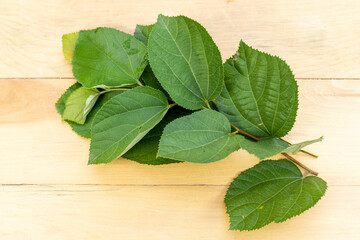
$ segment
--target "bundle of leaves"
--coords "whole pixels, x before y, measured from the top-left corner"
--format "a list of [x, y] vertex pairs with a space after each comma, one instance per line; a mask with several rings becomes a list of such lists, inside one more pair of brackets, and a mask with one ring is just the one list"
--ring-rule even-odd
[[[327, 186], [325, 181], [318, 177], [316, 172], [309, 169], [291, 157], [288, 153], [297, 154], [306, 145], [323, 140], [321, 138], [296, 144], [291, 144], [280, 139], [290, 131], [294, 124], [298, 107], [298, 86], [290, 67], [280, 58], [257, 50], [241, 41], [235, 54], [223, 63], [218, 47], [204, 27], [197, 22], [184, 16], [169, 17], [159, 14], [156, 24], [144, 26], [137, 24], [134, 36], [118, 30], [104, 27], [63, 35], [63, 50], [65, 57], [72, 65], [73, 74], [77, 82], [67, 89], [56, 104], [57, 110], [76, 133], [85, 138], [91, 138], [89, 164], [108, 163], [121, 157], [145, 164], [157, 165], [183, 162], [208, 163], [220, 160], [241, 148], [256, 156], [261, 160], [282, 153], [289, 159], [275, 160], [265, 160], [240, 174], [231, 184], [226, 194], [225, 201], [231, 224], [229, 228], [240, 230], [253, 230], [264, 226], [271, 222], [280, 222], [299, 214], [315, 205], [324, 194]], [[300, 171], [299, 166], [305, 169], [304, 174]]]

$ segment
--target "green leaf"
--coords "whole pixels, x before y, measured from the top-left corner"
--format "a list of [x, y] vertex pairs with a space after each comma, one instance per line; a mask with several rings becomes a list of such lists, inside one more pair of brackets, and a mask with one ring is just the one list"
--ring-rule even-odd
[[158, 89], [162, 91], [164, 91], [161, 85], [155, 76], [149, 65], [145, 68], [145, 69], [141, 77], [146, 86], [154, 87], [152, 88]]
[[[90, 138], [91, 134], [91, 128], [93, 121], [94, 118], [98, 110], [110, 99], [114, 96], [120, 94], [125, 91], [121, 91], [117, 90], [118, 91], [113, 91], [103, 94], [102, 93], [96, 102], [96, 103], [88, 115], [84, 124], [78, 124], [74, 122], [70, 121], [66, 121], [71, 127], [73, 131], [77, 133], [80, 136], [86, 138]], [[65, 104], [68, 98], [72, 92], [81, 87], [81, 86], [82, 85], [77, 82], [74, 84], [66, 90], [58, 100], [55, 105], [58, 112], [62, 117], [65, 109]]]
[[163, 87], [169, 94], [172, 99], [181, 106], [188, 109], [195, 110], [202, 108], [207, 102], [216, 98], [220, 93], [223, 86], [223, 67], [220, 53], [216, 45], [206, 30], [197, 22], [184, 16], [170, 17], [159, 15], [156, 23], [150, 35], [148, 43], [148, 54], [151, 67], [155, 75]]
[[320, 138], [312, 140], [302, 142], [295, 144], [290, 145], [283, 141], [279, 139], [275, 138], [265, 139], [259, 142], [257, 142], [250, 140], [245, 139], [245, 140], [240, 143], [241, 148], [258, 157], [260, 160], [271, 157], [280, 153], [286, 152], [295, 154], [299, 151], [304, 147], [311, 144], [322, 141], [324, 137], [320, 137]]
[[80, 87], [71, 93], [68, 97], [65, 105], [65, 109], [63, 113], [63, 119], [66, 120], [72, 121], [79, 124], [84, 124], [87, 116], [95, 104], [100, 94], [100, 92], [96, 89], [89, 89], [82, 87]]
[[115, 29], [109, 28], [98, 28], [93, 30], [80, 31], [79, 37], [76, 46], [72, 63], [74, 76], [85, 88], [104, 88], [128, 86], [137, 83], [143, 71], [147, 64], [146, 55], [146, 47], [142, 42], [138, 41], [135, 37]]
[[78, 82], [76, 82], [67, 89], [61, 96], [55, 104], [56, 109], [58, 113], [62, 116], [65, 109], [65, 104], [69, 96], [77, 89], [81, 87], [81, 83], [80, 85]]
[[98, 99], [95, 105], [88, 115], [84, 124], [78, 124], [73, 122], [69, 122], [69, 123], [72, 128], [72, 130], [82, 137], [86, 138], [90, 138], [91, 136], [91, 128], [95, 117], [97, 112], [98, 112], [105, 103], [113, 97], [125, 91], [112, 91], [101, 95]]
[[272, 222], [279, 223], [300, 214], [315, 205], [325, 193], [327, 186], [326, 182], [319, 177], [311, 176], [303, 176], [297, 166], [288, 160], [284, 159], [280, 160], [270, 160], [264, 161], [241, 173], [231, 184], [228, 190], [225, 198], [225, 202], [230, 219], [230, 230], [252, 230], [260, 228]]
[[198, 163], [208, 163], [220, 160], [226, 157], [231, 153], [239, 149], [240, 147], [239, 142], [243, 140], [243, 137], [239, 135], [230, 135], [231, 128], [228, 120], [221, 113], [211, 110], [202, 110], [187, 116], [176, 119], [166, 126], [160, 141], [158, 156], [177, 160]]
[[154, 126], [160, 122], [166, 113], [169, 107], [166, 96], [161, 91], [148, 87], [136, 87], [112, 98], [99, 110], [95, 117], [92, 128], [89, 160], [89, 164], [93, 164], [106, 163], [110, 162], [126, 153], [132, 147], [144, 137]]
[[63, 53], [66, 60], [70, 63], [72, 63], [76, 42], [79, 36], [79, 32], [75, 32], [75, 33], [66, 34], [62, 36], [62, 43]]
[[156, 156], [158, 149], [161, 135], [166, 125], [175, 119], [187, 115], [191, 113], [191, 112], [180, 107], [175, 107], [170, 108], [162, 121], [158, 124], [142, 139], [133, 147], [129, 151], [123, 155], [123, 159], [124, 158], [135, 161], [142, 164], [158, 165], [162, 164], [179, 163], [179, 161], [169, 159]]
[[259, 51], [250, 47], [241, 40], [239, 48], [236, 54], [226, 61], [224, 65], [225, 77], [225, 85], [221, 94], [216, 100], [219, 111], [226, 115], [231, 123], [246, 132], [258, 137], [264, 137], [268, 136], [277, 137], [281, 137], [287, 134], [294, 124], [298, 107], [298, 87], [293, 75], [288, 65], [280, 58]]
[[145, 44], [146, 45], [147, 45], [150, 34], [155, 24], [150, 24], [152, 25], [136, 25], [136, 28], [134, 33], [134, 37]]
[[299, 143], [290, 145], [289, 147], [284, 150], [287, 152], [291, 152], [289, 153], [295, 154], [299, 152], [302, 148], [306, 146], [314, 143], [319, 142], [323, 140], [323, 137], [319, 137], [321, 138], [306, 141]]

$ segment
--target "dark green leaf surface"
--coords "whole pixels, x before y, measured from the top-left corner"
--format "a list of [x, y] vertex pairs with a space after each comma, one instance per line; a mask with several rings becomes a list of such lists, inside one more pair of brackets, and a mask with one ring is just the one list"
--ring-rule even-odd
[[169, 107], [166, 96], [161, 91], [148, 87], [136, 87], [112, 98], [99, 110], [94, 119], [91, 134], [91, 140], [89, 160], [89, 164], [93, 164], [106, 163], [110, 162], [126, 153], [132, 147], [138, 142], [155, 126], [160, 122], [166, 113]]
[[272, 222], [281, 222], [300, 214], [315, 205], [325, 193], [327, 186], [325, 181], [318, 177], [312, 176], [303, 176], [297, 166], [287, 159], [280, 160], [266, 160], [243, 172], [232, 182], [228, 190], [225, 198], [225, 202], [230, 219], [230, 229], [235, 230], [252, 230], [260, 228]]
[[147, 45], [150, 34], [155, 24], [150, 24], [152, 25], [136, 25], [136, 28], [134, 33], [134, 37], [145, 44], [146, 45]]
[[62, 116], [64, 120], [66, 120], [74, 122], [80, 124], [84, 124], [87, 116], [95, 104], [97, 100], [100, 95], [100, 92], [96, 89], [89, 89], [82, 87], [80, 87], [70, 94], [67, 99], [65, 105], [65, 109]]
[[70, 63], [72, 63], [74, 53], [76, 42], [79, 36], [79, 32], [75, 32], [75, 33], [66, 34], [62, 36], [62, 43], [63, 53], [66, 60]]
[[220, 160], [226, 157], [231, 153], [239, 149], [240, 145], [239, 142], [243, 140], [243, 137], [239, 135], [230, 135], [231, 128], [228, 120], [221, 113], [211, 110], [201, 110], [190, 115], [176, 119], [166, 126], [160, 141], [158, 156], [177, 160], [198, 163], [208, 163]]
[[302, 142], [295, 144], [290, 145], [283, 141], [279, 139], [275, 138], [265, 139], [259, 142], [257, 142], [250, 140], [245, 139], [245, 140], [240, 143], [241, 148], [258, 157], [260, 160], [271, 157], [280, 153], [286, 152], [295, 154], [299, 151], [304, 147], [311, 144], [321, 141], [322, 141], [323, 137], [320, 137], [320, 138], [312, 140]]
[[138, 41], [135, 37], [115, 29], [109, 28], [98, 28], [93, 30], [80, 31], [79, 37], [75, 49], [73, 62], [72, 61], [74, 77], [86, 88], [101, 88], [118, 87], [136, 84], [147, 64], [146, 55], [146, 47], [142, 42]]
[[216, 45], [209, 34], [200, 24], [193, 20], [183, 16], [173, 17], [167, 17], [163, 15], [159, 15], [156, 23], [150, 35], [148, 43], [148, 52], [150, 65], [155, 75], [163, 87], [169, 94], [172, 99], [182, 107], [193, 110], [206, 106], [206, 102], [213, 100], [219, 95], [223, 86], [223, 67], [220, 53]]
[[216, 101], [219, 111], [226, 115], [231, 123], [237, 127], [255, 136], [260, 137], [272, 136], [273, 137], [281, 137], [287, 134], [292, 127], [295, 121], [298, 104], [298, 87], [293, 75], [289, 67], [284, 61], [277, 57], [261, 52], [250, 47], [241, 41], [238, 51], [234, 56], [227, 60], [224, 65], [225, 77], [225, 86], [221, 94]]
[[150, 131], [146, 134], [144, 138], [133, 147], [126, 153], [122, 156], [124, 158], [135, 161], [142, 164], [158, 165], [163, 164], [176, 163], [180, 162], [173, 160], [156, 156], [159, 146], [160, 138], [165, 127], [169, 123], [175, 119], [189, 114], [192, 112], [179, 107], [172, 107], [167, 113], [162, 121], [158, 124]]
[[149, 65], [145, 68], [145, 69], [141, 77], [142, 81], [144, 82], [146, 86], [149, 86], [159, 90], [164, 91], [164, 90], [159, 82], [155, 76]]

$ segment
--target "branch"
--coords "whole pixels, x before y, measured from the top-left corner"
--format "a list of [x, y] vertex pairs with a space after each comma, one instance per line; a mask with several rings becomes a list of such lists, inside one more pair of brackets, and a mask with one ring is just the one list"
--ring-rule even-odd
[[293, 162], [294, 163], [296, 164], [310, 173], [316, 176], [318, 175], [318, 172], [315, 171], [306, 166], [288, 154], [286, 153], [282, 153], [282, 155], [283, 155]]
[[251, 138], [256, 141], [260, 141], [262, 140], [258, 138], [238, 128], [231, 123], [230, 122], [231, 127], [233, 127], [236, 131], [237, 132], [250, 138]]

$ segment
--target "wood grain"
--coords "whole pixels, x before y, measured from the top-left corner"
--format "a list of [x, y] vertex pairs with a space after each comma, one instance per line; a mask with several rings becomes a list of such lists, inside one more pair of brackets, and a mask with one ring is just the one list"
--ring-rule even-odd
[[132, 34], [136, 24], [150, 24], [156, 21], [157, 14], [161, 13], [169, 15], [183, 14], [196, 19], [206, 27], [218, 45], [225, 59], [234, 54], [240, 39], [257, 48], [282, 57], [289, 63], [298, 78], [360, 78], [360, 72], [360, 61], [360, 13], [360, 1], [356, 0], [345, 1], [341, 0], [326, 1], [314, 0], [289, 1], [285, 0], [275, 1], [262, 0], [258, 1], [195, 0], [157, 0], [153, 1], [139, 0], [135, 1], [57, 0], [48, 1], [34, 0], [0, 0], [0, 55], [3, 56], [0, 65], [0, 77], [4, 78], [41, 77], [72, 77], [71, 70], [62, 56], [61, 47], [61, 35], [71, 32], [102, 26], [107, 26], [117, 28]]
[[260, 239], [274, 240], [289, 239], [311, 239], [315, 240], [332, 239], [356, 239], [353, 234], [359, 231], [360, 219], [360, 203], [358, 199], [360, 192], [360, 187], [329, 187], [325, 196], [315, 207], [299, 216], [280, 224], [271, 224], [257, 231], [247, 232], [229, 231], [228, 217], [225, 212], [223, 200], [226, 190], [226, 186], [159, 186], [155, 187], [135, 186], [76, 186], [72, 185], [58, 186], [34, 185], [36, 186], [3, 186], [0, 195], [0, 236], [2, 240], [19, 239], [23, 240], [32, 239], [70, 240], [77, 239], [124, 239], [128, 240], [149, 239], [209, 240]]
[[[0, 240], [57, 239], [65, 240], [82, 239], [123, 239], [127, 240], [148, 239], [201, 240], [270, 239], [358, 239], [360, 234], [360, 152], [358, 148], [360, 110], [360, 1], [352, 0], [347, 1], [303, 0], [287, 1], [203, 0], [139, 0], [135, 1], [57, 0], [50, 1], [30, 0], [0, 0], [0, 85]], [[132, 34], [135, 24], [152, 24], [159, 12], [169, 15], [183, 14], [196, 19], [206, 27], [219, 47], [225, 60], [234, 53], [240, 39], [259, 49], [280, 56], [290, 64], [298, 80], [300, 95], [300, 106], [296, 124], [286, 139], [294, 143], [324, 135], [324, 141], [305, 148], [321, 156], [317, 160], [301, 153], [295, 157], [318, 172], [330, 184], [325, 197], [311, 210], [282, 224], [271, 224], [257, 231], [247, 232], [228, 231], [229, 219], [225, 212], [223, 200], [228, 184], [243, 170], [259, 162], [256, 158], [241, 150], [221, 161], [209, 164], [197, 164], [185, 163], [162, 166], [145, 166], [121, 158], [108, 165], [87, 166], [89, 141], [77, 136], [55, 111], [54, 103], [64, 90], [74, 82], [70, 67], [62, 56], [61, 36], [66, 33], [101, 26], [110, 26]]]
[[[3, 93], [0, 97], [0, 158], [1, 165], [0, 172], [0, 183], [57, 184], [156, 184], [227, 184], [241, 171], [257, 163], [257, 159], [244, 151], [239, 151], [230, 155], [227, 159], [209, 164], [199, 164], [185, 163], [160, 166], [147, 166], [123, 159], [117, 160], [109, 164], [87, 166], [89, 141], [76, 135], [66, 123], [62, 122], [54, 107], [55, 101], [61, 94], [74, 80], [49, 79], [31, 80], [12, 80], [2, 80], [2, 87]], [[312, 80], [299, 80], [300, 98], [300, 105], [296, 124], [286, 139], [293, 143], [324, 135], [324, 141], [305, 148], [319, 155], [317, 160], [302, 153], [295, 156], [307, 165], [320, 172], [320, 176], [326, 179], [330, 184], [339, 185], [360, 184], [360, 152], [356, 150], [358, 145], [357, 139], [360, 134], [360, 128], [356, 127], [360, 118], [360, 81], [350, 80], [345, 81], [329, 80], [316, 81]]]

